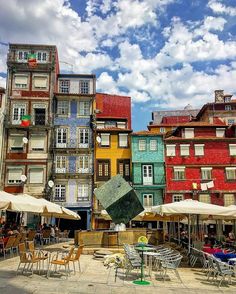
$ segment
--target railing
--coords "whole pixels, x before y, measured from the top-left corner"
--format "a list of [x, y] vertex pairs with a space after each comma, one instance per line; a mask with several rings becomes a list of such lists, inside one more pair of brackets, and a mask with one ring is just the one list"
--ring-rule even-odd
[[75, 139], [71, 139], [67, 140], [67, 142], [56, 142], [54, 146], [54, 148], [78, 148], [85, 149], [92, 148], [92, 144], [90, 143], [83, 144], [78, 142], [78, 138], [77, 140]]
[[[45, 115], [31, 115], [30, 119], [29, 126], [38, 126], [36, 127], [44, 126], [48, 126], [50, 124], [49, 121], [48, 117]], [[21, 118], [15, 119], [12, 117], [6, 116], [5, 119], [6, 125], [13, 126], [21, 126], [22, 120]]]
[[67, 168], [55, 168], [54, 171], [54, 173], [59, 174], [76, 174], [74, 175], [81, 174], [91, 174], [92, 172], [92, 168], [82, 169], [73, 170], [71, 171]]

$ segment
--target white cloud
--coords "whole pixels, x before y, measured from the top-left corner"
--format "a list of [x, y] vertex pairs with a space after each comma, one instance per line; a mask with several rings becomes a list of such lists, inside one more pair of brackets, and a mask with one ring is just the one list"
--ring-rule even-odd
[[216, 0], [210, 0], [208, 4], [208, 5], [212, 10], [214, 13], [219, 14], [224, 14], [232, 16], [236, 16], [236, 8], [231, 6], [227, 6], [221, 3], [220, 1]]
[[119, 92], [119, 88], [118, 90], [117, 85], [115, 81], [112, 76], [107, 73], [108, 72], [103, 72], [99, 77], [97, 80], [97, 86], [96, 86], [98, 91], [107, 92], [113, 94], [118, 94]]

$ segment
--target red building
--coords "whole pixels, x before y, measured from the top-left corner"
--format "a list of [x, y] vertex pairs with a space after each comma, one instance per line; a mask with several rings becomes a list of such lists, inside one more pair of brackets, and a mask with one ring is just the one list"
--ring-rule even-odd
[[[100, 120], [107, 122], [112, 120], [117, 121], [117, 120], [122, 123], [122, 121], [125, 122], [125, 128], [131, 129], [131, 98], [126, 96], [113, 95], [109, 94], [101, 93], [97, 93], [96, 96], [96, 106], [97, 112], [96, 116], [97, 120], [102, 121]], [[116, 126], [119, 127], [121, 126]]]
[[223, 123], [210, 124], [207, 122], [190, 122], [178, 127], [174, 133], [170, 136], [165, 138], [166, 185], [165, 203], [183, 200], [188, 198], [192, 198], [201, 201], [221, 205], [228, 205], [235, 204], [236, 188], [236, 136], [235, 125], [229, 127]]

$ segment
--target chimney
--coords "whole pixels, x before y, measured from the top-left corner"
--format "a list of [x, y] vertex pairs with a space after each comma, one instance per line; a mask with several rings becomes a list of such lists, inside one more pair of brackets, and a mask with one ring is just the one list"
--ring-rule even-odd
[[215, 92], [215, 103], [225, 102], [224, 101], [224, 90], [217, 90], [213, 91]]

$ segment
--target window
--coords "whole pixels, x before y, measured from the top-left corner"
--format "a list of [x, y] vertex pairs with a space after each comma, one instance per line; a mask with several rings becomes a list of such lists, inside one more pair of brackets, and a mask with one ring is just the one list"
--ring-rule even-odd
[[225, 168], [226, 174], [226, 179], [229, 180], [236, 180], [236, 167], [227, 167]]
[[89, 80], [81, 80], [79, 83], [80, 89], [79, 93], [82, 94], [89, 94]]
[[208, 194], [199, 194], [199, 201], [202, 202], [207, 203], [211, 203], [210, 199], [210, 195]]
[[202, 167], [201, 170], [201, 179], [204, 180], [211, 180], [212, 178], [212, 168], [210, 167]]
[[19, 89], [27, 89], [28, 87], [28, 76], [26, 75], [14, 75], [14, 88]]
[[117, 128], [127, 129], [126, 128], [126, 122], [117, 122]]
[[85, 129], [80, 128], [79, 131], [79, 148], [88, 148], [89, 146], [89, 137], [90, 133], [88, 128], [83, 128]]
[[63, 184], [58, 184], [55, 186], [55, 190], [54, 199], [56, 201], [65, 201], [66, 199], [66, 186]]
[[69, 102], [67, 101], [58, 101], [57, 106], [57, 114], [60, 115], [68, 115], [69, 111]]
[[175, 156], [176, 154], [176, 153], [175, 149], [176, 145], [166, 145], [166, 156]]
[[109, 147], [110, 145], [110, 134], [104, 133], [102, 133], [101, 136], [101, 146], [104, 147]]
[[184, 198], [182, 194], [174, 194], [172, 197], [172, 202], [179, 202], [184, 200]]
[[231, 125], [235, 123], [235, 120], [233, 119], [228, 119], [228, 125]]
[[174, 180], [184, 180], [185, 178], [185, 167], [179, 166], [181, 167], [174, 167]]
[[117, 173], [118, 173], [123, 177], [124, 177], [125, 180], [129, 181], [130, 179], [130, 160], [118, 160], [117, 165], [118, 163]]
[[150, 140], [150, 151], [156, 151], [157, 149], [157, 140]]
[[165, 131], [166, 131], [164, 127], [161, 127], [160, 129], [160, 133], [165, 133]]
[[143, 206], [145, 207], [149, 207], [153, 206], [153, 195], [151, 194], [143, 194]]
[[224, 206], [236, 205], [235, 204], [235, 198], [234, 194], [224, 194]]
[[23, 136], [10, 136], [9, 143], [10, 149], [11, 151], [22, 152], [24, 149]]
[[42, 62], [46, 62], [47, 60], [47, 52], [45, 52], [39, 51], [41, 52], [37, 52], [36, 57], [37, 55], [37, 61]]
[[79, 107], [79, 112], [78, 110], [79, 116], [89, 116], [90, 114], [90, 101], [79, 101], [78, 105]]
[[79, 156], [78, 159], [78, 172], [81, 173], [89, 173], [90, 167], [90, 157], [86, 155], [81, 155], [83, 156]]
[[18, 53], [17, 57], [18, 61], [25, 62], [27, 62], [28, 58], [29, 51], [18, 51]]
[[225, 129], [223, 128], [216, 128], [216, 137], [224, 137], [225, 133]]
[[29, 171], [29, 183], [34, 184], [41, 184], [43, 183], [43, 179], [44, 171], [42, 168], [30, 168]]
[[39, 90], [43, 90], [48, 88], [48, 77], [46, 76], [35, 76], [34, 74], [33, 79], [33, 88]]
[[44, 151], [45, 147], [45, 141], [46, 137], [45, 136], [37, 135], [35, 134], [30, 137], [30, 142], [31, 150], [34, 151]]
[[89, 184], [79, 184], [78, 187], [78, 197], [77, 201], [79, 202], [80, 201], [89, 201]]
[[225, 109], [226, 111], [230, 111], [231, 109], [231, 105], [225, 105]]
[[21, 119], [26, 113], [26, 105], [24, 104], [16, 104], [14, 105], [13, 106], [13, 112], [12, 123], [15, 124], [19, 124], [21, 123]]
[[21, 182], [21, 177], [23, 173], [22, 169], [20, 169], [16, 167], [14, 168], [8, 169], [8, 184], [20, 184]]
[[70, 81], [68, 80], [60, 80], [59, 83], [59, 92], [62, 93], [69, 93], [70, 87]]
[[180, 155], [183, 156], [189, 156], [190, 152], [189, 154], [189, 146], [191, 145], [180, 145]]
[[231, 96], [225, 96], [224, 98], [224, 102], [231, 102]]
[[118, 135], [119, 139], [119, 147], [128, 147], [128, 134], [120, 134]]
[[97, 121], [97, 123], [96, 121], [97, 129], [101, 129], [105, 128], [105, 122], [103, 121]]
[[236, 144], [229, 144], [230, 157], [231, 156], [236, 156]]
[[110, 161], [108, 160], [97, 160], [97, 180], [100, 180], [105, 181], [110, 179]]
[[67, 160], [66, 156], [56, 156], [56, 173], [66, 173], [66, 170]]
[[185, 128], [184, 131], [184, 137], [187, 138], [194, 138], [194, 128]]
[[204, 144], [194, 144], [195, 156], [204, 156]]
[[57, 131], [56, 146], [56, 147], [61, 148], [65, 148], [67, 144], [67, 129], [65, 128], [58, 128]]
[[139, 142], [139, 151], [145, 151], [146, 149], [146, 140], [140, 139], [142, 140], [137, 141]]
[[151, 165], [143, 165], [142, 169], [143, 171], [143, 185], [152, 185], [153, 183], [153, 166]]

